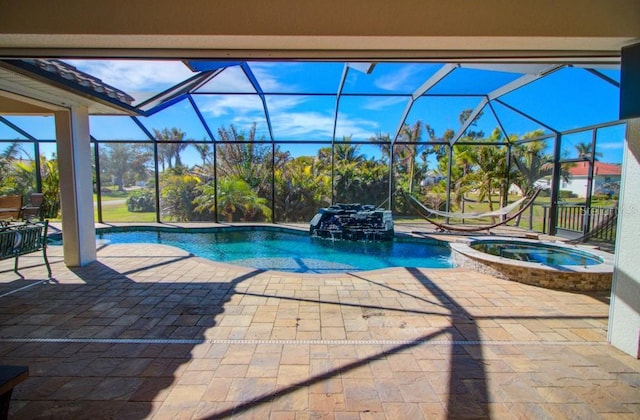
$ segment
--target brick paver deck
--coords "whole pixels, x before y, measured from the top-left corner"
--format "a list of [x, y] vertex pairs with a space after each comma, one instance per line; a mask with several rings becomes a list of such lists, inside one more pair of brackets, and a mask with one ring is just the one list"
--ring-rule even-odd
[[13, 418], [134, 418], [175, 419], [227, 418], [286, 419], [554, 418], [640, 418], [640, 362], [607, 344], [608, 293], [584, 294], [549, 290], [501, 280], [461, 269], [391, 269], [335, 275], [301, 275], [255, 270], [215, 263], [192, 256], [178, 249], [159, 245], [110, 245], [100, 248], [98, 262], [71, 271], [63, 265], [59, 246], [49, 248], [55, 280], [48, 282], [40, 254], [20, 258], [24, 280], [13, 273], [11, 260], [0, 263], [0, 356], [3, 364], [29, 365], [31, 377], [15, 389], [10, 409]]

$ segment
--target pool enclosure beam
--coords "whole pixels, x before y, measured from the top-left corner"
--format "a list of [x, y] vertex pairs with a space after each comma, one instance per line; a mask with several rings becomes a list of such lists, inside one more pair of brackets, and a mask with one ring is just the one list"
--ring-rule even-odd
[[604, 74], [600, 71], [596, 69], [590, 68], [585, 68], [585, 70], [599, 78], [612, 85], [617, 88], [620, 88], [620, 83], [608, 76]]
[[150, 116], [184, 99], [191, 92], [200, 88], [221, 73], [225, 68], [218, 69], [199, 73], [184, 81], [183, 81], [148, 99], [139, 104], [138, 108], [142, 111], [144, 116]]
[[[271, 199], [272, 221], [276, 221], [275, 188], [275, 147], [274, 138], [270, 116], [264, 92], [261, 86], [249, 66], [246, 62], [242, 62], [240, 66], [245, 75], [252, 85], [258, 94], [262, 104], [271, 143]], [[216, 210], [216, 222], [217, 220], [217, 192], [216, 194], [215, 204]], [[214, 171], [218, 172], [216, 166], [214, 163]]]
[[418, 88], [413, 92], [402, 115], [398, 126], [393, 136], [391, 136], [391, 148], [399, 136], [415, 101], [417, 100], [453, 71], [461, 65], [458, 64], [448, 63], [444, 65]]
[[158, 152], [158, 142], [141, 121], [135, 116], [131, 116], [131, 118], [134, 122], [143, 132], [149, 139], [153, 146], [154, 177], [155, 207], [155, 212], [156, 222], [161, 222], [160, 201], [160, 179], [159, 175]]
[[344, 87], [349, 70], [349, 66], [348, 63], [345, 63], [341, 77], [336, 95], [336, 102], [334, 114], [332, 135], [331, 142], [331, 159], [330, 163], [331, 169], [331, 205], [335, 204], [335, 184], [334, 180], [335, 176], [335, 147], [337, 128], [337, 121], [339, 113], [339, 108], [341, 95]]
[[[39, 148], [39, 143], [37, 139], [33, 136], [24, 130], [5, 118], [0, 115], [0, 122], [1, 122], [28, 139], [33, 142], [34, 146], [34, 156], [37, 157], [40, 155]], [[42, 192], [42, 182], [40, 174], [41, 174], [41, 168], [40, 159], [36, 158], [34, 160], [35, 165], [36, 181], [36, 192]]]
[[510, 183], [511, 158], [512, 146], [513, 145], [510, 140], [507, 132], [496, 112], [491, 101], [488, 101], [488, 106], [497, 122], [499, 128], [503, 135], [505, 139], [505, 143], [507, 148], [506, 160], [505, 177], [505, 183], [502, 203], [501, 204], [502, 208], [506, 206], [508, 202], [508, 194]]
[[[215, 137], [209, 126], [194, 100], [191, 92], [188, 96], [189, 101], [197, 116], [211, 140], [213, 148], [212, 152], [213, 154], [213, 174], [214, 192], [215, 190], [214, 199], [214, 222], [218, 223], [219, 220], [218, 215], [218, 192], [217, 167], [217, 149], [215, 141]], [[156, 163], [157, 165], [157, 158]]]
[[489, 101], [485, 96], [480, 102], [465, 121], [463, 125], [450, 141], [451, 147], [461, 138], [472, 123], [473, 123]]
[[534, 74], [526, 74], [515, 80], [491, 92], [487, 95], [489, 100], [494, 100], [499, 98], [522, 87], [548, 75], [565, 67], [565, 65], [557, 64], [549, 66]]

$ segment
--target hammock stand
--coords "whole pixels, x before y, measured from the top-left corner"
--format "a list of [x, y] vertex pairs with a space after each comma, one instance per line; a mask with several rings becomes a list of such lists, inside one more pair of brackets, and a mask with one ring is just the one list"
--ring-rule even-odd
[[[494, 228], [504, 225], [518, 217], [533, 204], [541, 189], [535, 189], [527, 201], [522, 204], [521, 208], [517, 212], [501, 221], [490, 225], [475, 226], [453, 225], [438, 222], [432, 219], [431, 214], [447, 215], [445, 212], [436, 212], [423, 205], [418, 199], [406, 191], [402, 191], [407, 200], [414, 208], [419, 215], [427, 221], [439, 228], [442, 231], [467, 232], [477, 232]], [[469, 214], [466, 218], [476, 218], [490, 216], [496, 216], [497, 211], [480, 214]], [[456, 217], [461, 218], [465, 218], [462, 213], [451, 213]]]

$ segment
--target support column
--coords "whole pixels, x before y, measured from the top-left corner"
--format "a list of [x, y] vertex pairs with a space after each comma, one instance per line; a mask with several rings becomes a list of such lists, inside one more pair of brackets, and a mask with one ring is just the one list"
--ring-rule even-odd
[[88, 109], [84, 107], [73, 107], [68, 111], [55, 112], [55, 118], [61, 201], [64, 261], [67, 266], [83, 266], [96, 260], [96, 252], [91, 161]]
[[638, 181], [640, 177], [640, 118], [636, 118], [627, 122], [626, 147], [624, 154], [616, 240], [615, 264], [610, 305], [608, 339], [614, 346], [635, 357], [640, 359], [640, 262], [637, 251], [637, 244], [640, 237], [640, 185]]
[[608, 338], [612, 345], [635, 357], [640, 359], [640, 262], [637, 251], [637, 243], [640, 236], [640, 158], [640, 43], [622, 49], [621, 62], [620, 119], [627, 119], [626, 138], [622, 170], [622, 180], [620, 192], [618, 220], [616, 232], [616, 249], [613, 280], [610, 304]]

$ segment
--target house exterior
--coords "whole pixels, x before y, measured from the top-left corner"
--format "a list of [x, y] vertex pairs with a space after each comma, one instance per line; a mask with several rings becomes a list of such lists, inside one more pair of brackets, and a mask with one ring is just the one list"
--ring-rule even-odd
[[[595, 161], [594, 166], [592, 185], [593, 185], [592, 194], [602, 194], [616, 196], [619, 194], [622, 168], [619, 164], [606, 163]], [[589, 161], [583, 161], [576, 164], [568, 169], [570, 176], [568, 182], [562, 180], [560, 189], [569, 191], [581, 198], [586, 197], [588, 183], [589, 165]]]

